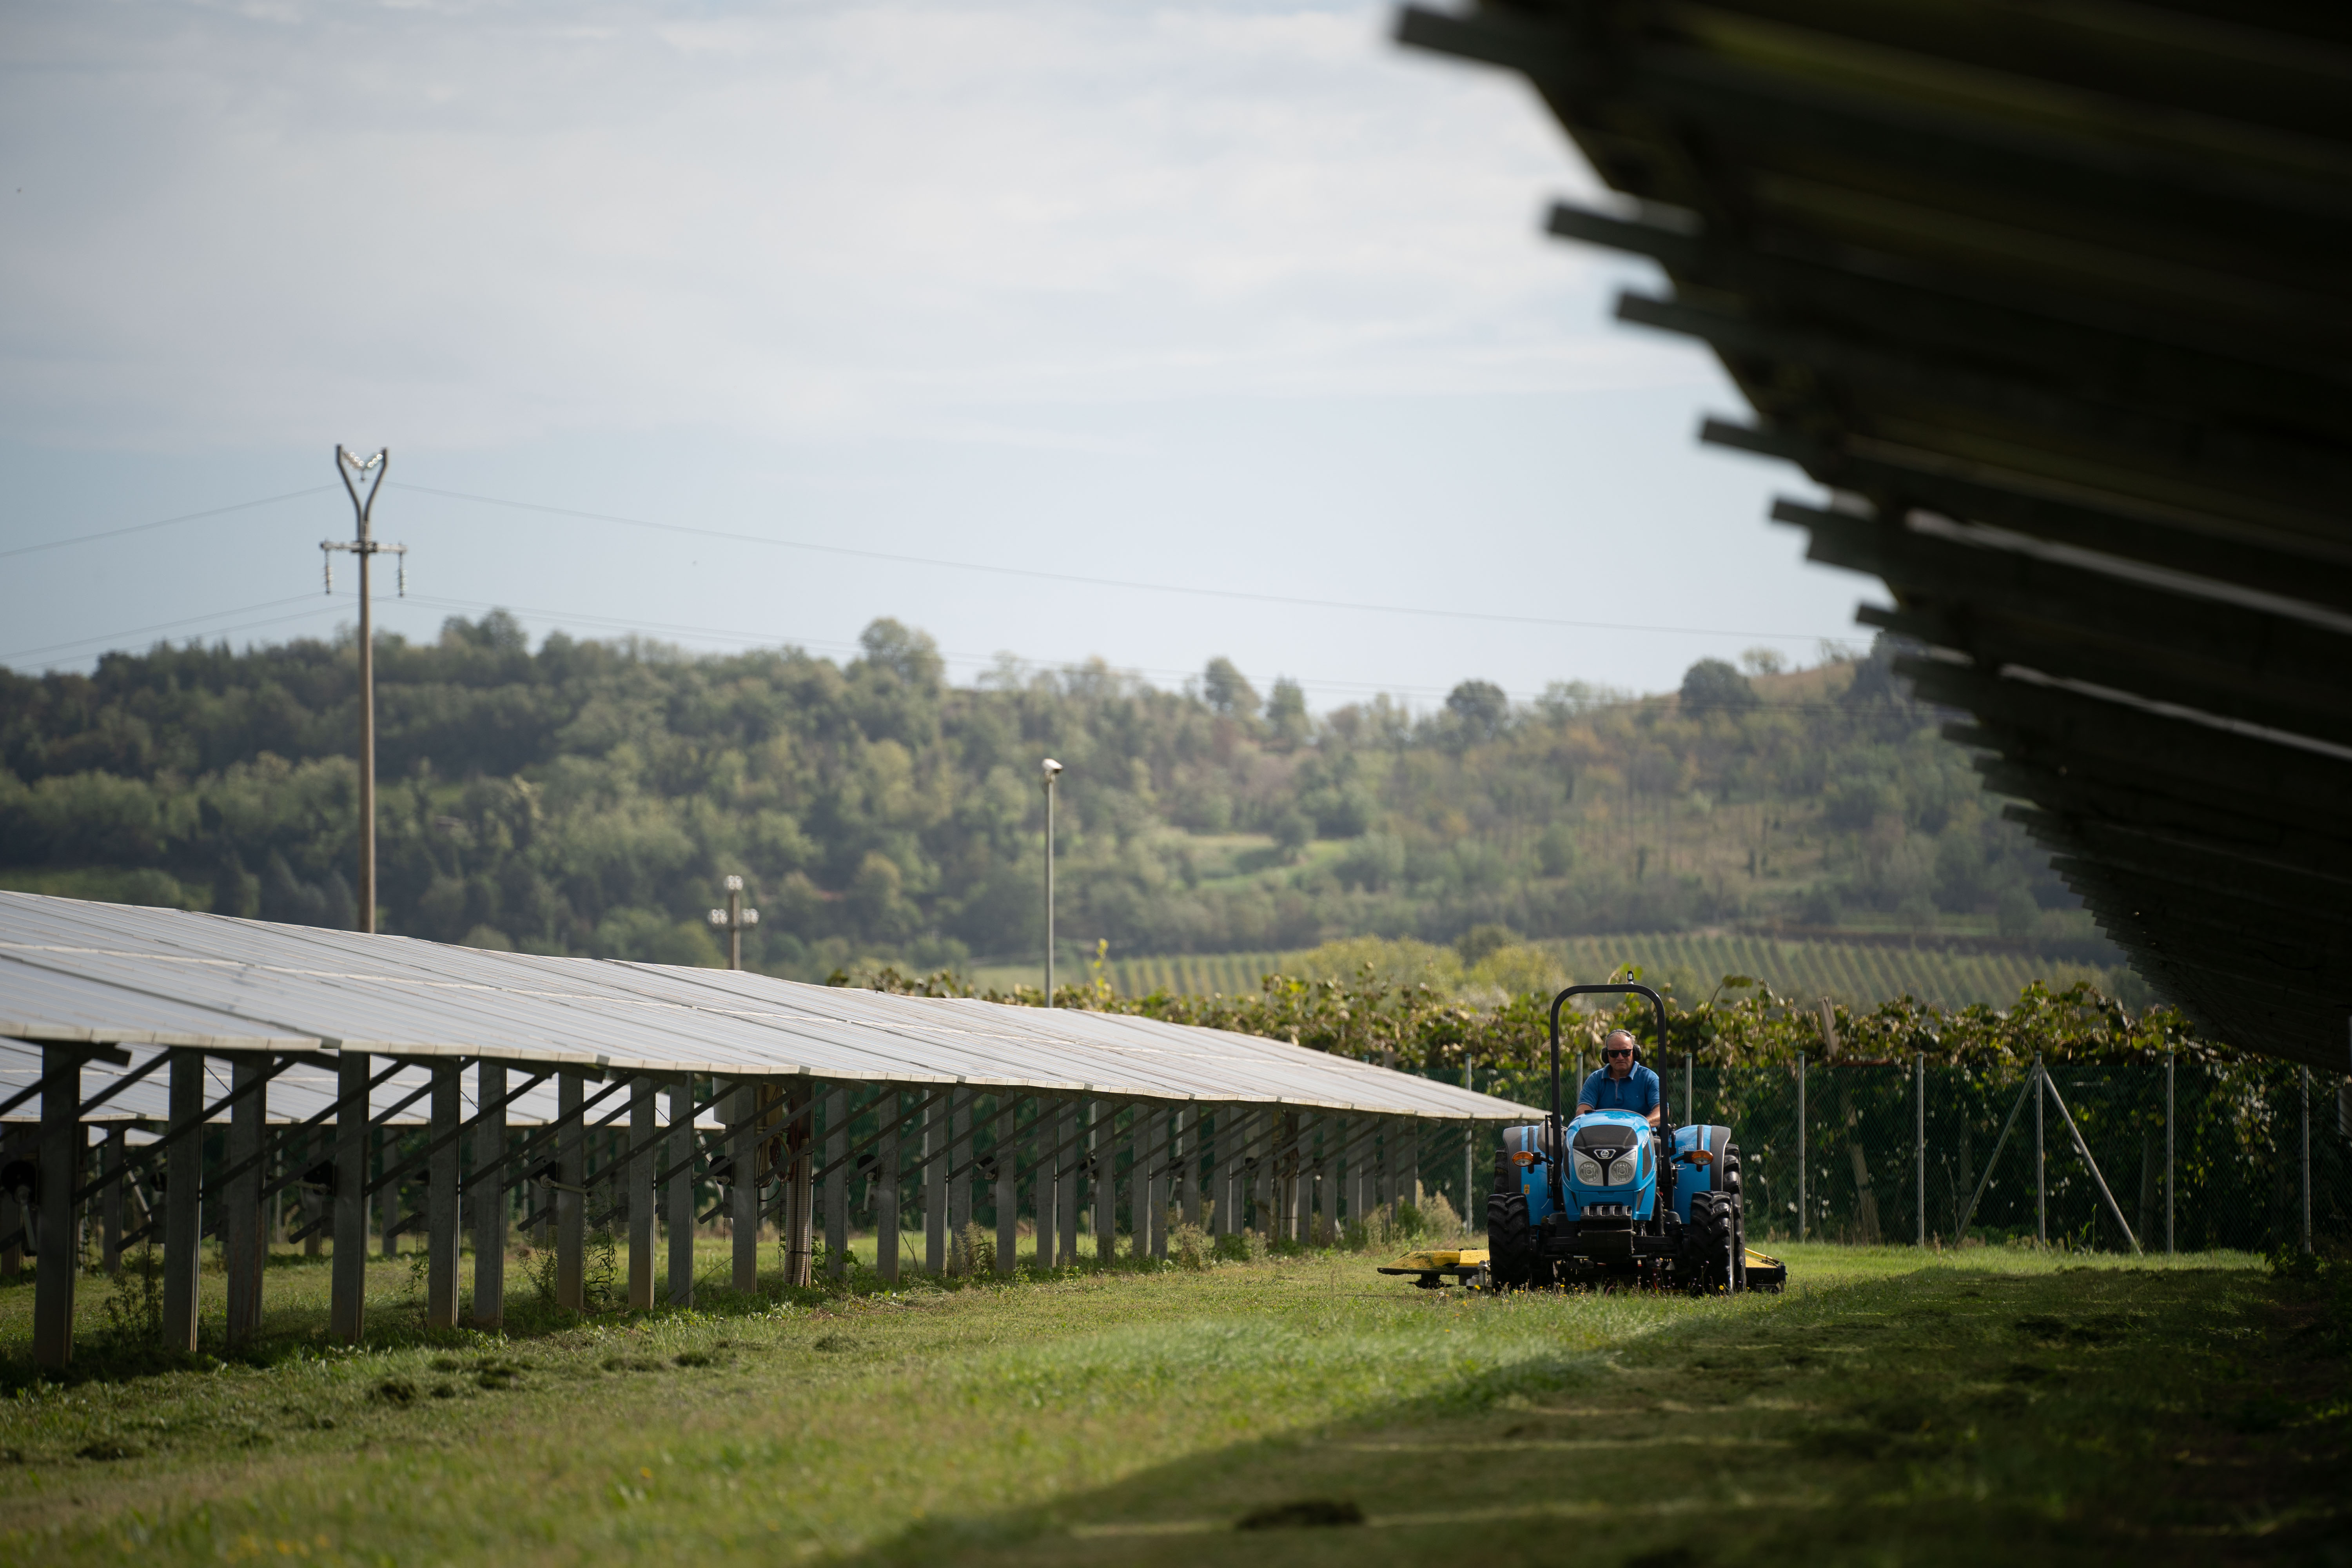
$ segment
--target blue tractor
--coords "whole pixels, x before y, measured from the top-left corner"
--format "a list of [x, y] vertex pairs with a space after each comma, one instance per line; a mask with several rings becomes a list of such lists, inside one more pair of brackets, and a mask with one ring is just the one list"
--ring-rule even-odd
[[1551, 1111], [1544, 1122], [1508, 1129], [1496, 1160], [1494, 1185], [1488, 1200], [1488, 1281], [1496, 1289], [1609, 1283], [1717, 1292], [1780, 1288], [1786, 1268], [1746, 1247], [1739, 1153], [1727, 1126], [1675, 1126], [1664, 1099], [1655, 1131], [1643, 1114], [1609, 1109], [1564, 1119], [1560, 1071], [1560, 1015], [1565, 1003], [1581, 994], [1640, 995], [1649, 1001], [1661, 1057], [1667, 1037], [1664, 1000], [1647, 985], [1615, 984], [1568, 986], [1550, 1008]]

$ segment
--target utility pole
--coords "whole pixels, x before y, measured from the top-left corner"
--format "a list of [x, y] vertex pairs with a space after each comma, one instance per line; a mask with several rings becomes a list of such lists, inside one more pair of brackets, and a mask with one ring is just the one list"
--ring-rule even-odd
[[709, 924], [727, 931], [729, 945], [729, 969], [738, 971], [741, 969], [741, 940], [743, 930], [758, 923], [759, 912], [756, 908], [744, 908], [742, 896], [743, 879], [740, 875], [729, 875], [723, 879], [729, 903], [725, 909], [711, 909], [709, 912]]
[[1055, 891], [1054, 870], [1055, 825], [1057, 779], [1064, 766], [1050, 757], [1042, 762], [1045, 800], [1045, 1005], [1050, 1008], [1055, 1005]]
[[[359, 745], [359, 826], [358, 884], [355, 897], [358, 931], [375, 931], [374, 727], [373, 700], [372, 556], [382, 552], [398, 556], [399, 593], [404, 597], [404, 545], [376, 542], [372, 534], [372, 508], [388, 465], [388, 447], [362, 460], [338, 445], [334, 450], [338, 472], [355, 508], [355, 536], [352, 542], [321, 541], [326, 590], [331, 594], [332, 552], [348, 551], [358, 556], [360, 730]], [[369, 480], [363, 498], [357, 480]]]

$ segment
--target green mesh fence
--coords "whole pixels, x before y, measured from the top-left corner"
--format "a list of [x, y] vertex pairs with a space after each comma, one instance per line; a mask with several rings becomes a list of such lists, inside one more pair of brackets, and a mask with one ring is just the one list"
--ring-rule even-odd
[[[1994, 1070], [1811, 1060], [1804, 1064], [1750, 1068], [1660, 1064], [1675, 1120], [1727, 1123], [1741, 1151], [1751, 1237], [1874, 1245], [1958, 1242], [2032, 1241], [2092, 1251], [2258, 1249], [2301, 1243], [2307, 1232], [2316, 1244], [2352, 1244], [2352, 1097], [2346, 1078], [2274, 1063], [2212, 1067], [2186, 1062], [2164, 1064], [2051, 1064], [2043, 1094], [2033, 1094], [2030, 1063]], [[1548, 1099], [1540, 1073], [1477, 1079], [1476, 1088], [1537, 1106]], [[1580, 1064], [1563, 1059], [1563, 1079], [1572, 1096]]]

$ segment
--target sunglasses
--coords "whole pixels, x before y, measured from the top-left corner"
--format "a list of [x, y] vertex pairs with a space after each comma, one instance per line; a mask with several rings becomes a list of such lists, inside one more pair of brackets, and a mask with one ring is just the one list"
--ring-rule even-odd
[[1630, 1048], [1620, 1047], [1608, 1049], [1603, 1055], [1610, 1058], [1622, 1057], [1630, 1057], [1633, 1053]]

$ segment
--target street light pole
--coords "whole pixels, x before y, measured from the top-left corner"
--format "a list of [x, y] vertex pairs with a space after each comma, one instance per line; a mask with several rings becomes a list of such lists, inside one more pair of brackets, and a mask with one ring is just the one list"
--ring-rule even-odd
[[1064, 766], [1055, 760], [1047, 757], [1042, 763], [1045, 798], [1045, 1005], [1049, 1008], [1055, 1005], [1055, 891], [1054, 870], [1055, 826], [1057, 779]]
[[729, 875], [723, 879], [729, 903], [725, 909], [711, 909], [709, 912], [709, 924], [727, 931], [729, 943], [729, 969], [734, 971], [741, 970], [741, 940], [743, 930], [758, 923], [759, 912], [756, 908], [745, 908], [742, 896], [743, 879], [740, 875]]
[[[362, 460], [338, 445], [335, 449], [338, 472], [355, 509], [355, 536], [352, 542], [321, 541], [327, 592], [331, 593], [331, 560], [334, 552], [351, 552], [358, 557], [360, 732], [359, 755], [357, 930], [364, 933], [375, 931], [374, 727], [373, 700], [372, 557], [379, 552], [399, 556], [399, 591], [404, 597], [404, 545], [378, 543], [372, 535], [372, 508], [388, 466], [388, 447]], [[356, 481], [369, 480], [363, 497]]]

